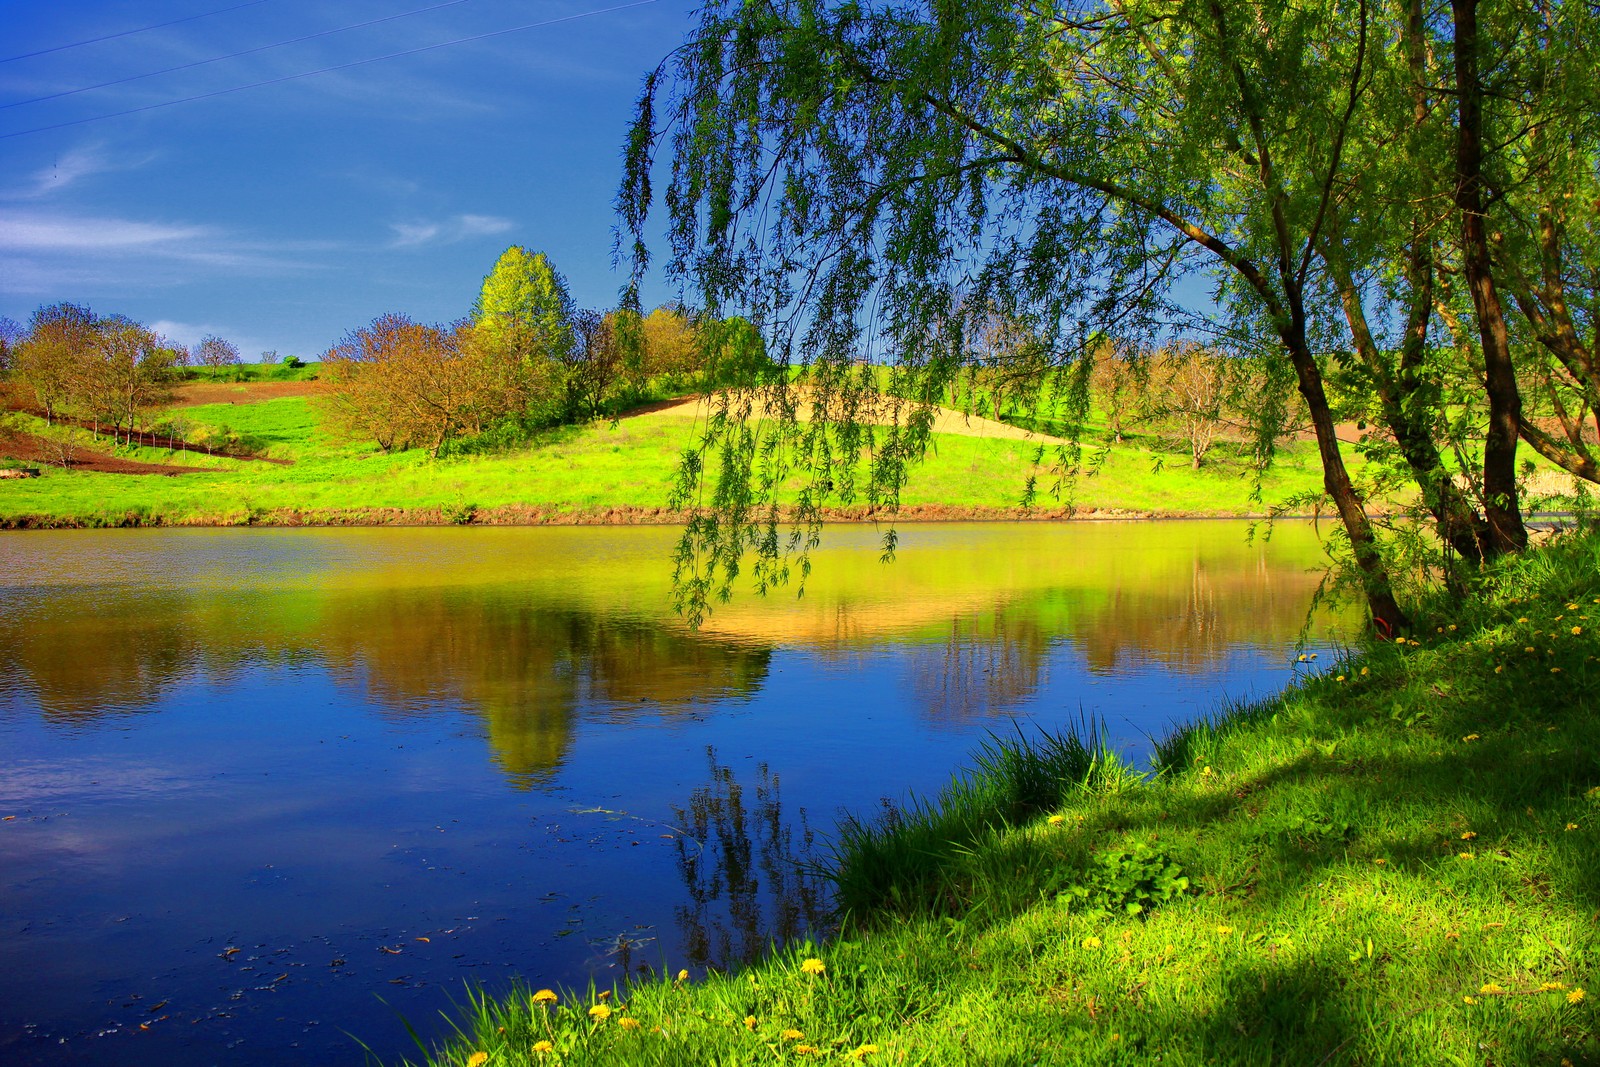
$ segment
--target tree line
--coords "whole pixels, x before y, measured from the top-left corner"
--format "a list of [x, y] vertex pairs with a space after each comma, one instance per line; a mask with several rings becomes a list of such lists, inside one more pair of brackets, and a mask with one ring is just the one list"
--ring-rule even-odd
[[708, 388], [766, 361], [759, 334], [742, 321], [710, 322], [681, 308], [659, 307], [647, 314], [626, 308], [602, 312], [577, 308], [564, 279], [545, 254], [514, 246], [506, 250], [483, 281], [478, 300], [467, 316], [451, 324], [422, 324], [401, 313], [386, 314], [348, 333], [322, 357], [331, 390], [324, 407], [334, 425], [350, 436], [374, 442], [385, 451], [421, 446], [436, 456], [453, 441], [490, 436], [503, 441], [546, 427], [602, 416], [648, 400]]

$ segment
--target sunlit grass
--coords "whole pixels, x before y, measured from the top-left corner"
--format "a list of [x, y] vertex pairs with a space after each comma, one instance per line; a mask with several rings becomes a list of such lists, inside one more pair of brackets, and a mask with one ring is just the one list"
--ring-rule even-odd
[[[650, 518], [663, 508], [693, 425], [687, 419], [656, 415], [549, 430], [525, 445], [430, 459], [421, 449], [386, 455], [367, 443], [338, 440], [326, 432], [313, 401], [303, 397], [283, 397], [251, 403], [221, 403], [177, 409], [170, 415], [192, 442], [288, 463], [222, 458], [202, 451], [123, 447], [113, 450], [124, 459], [208, 469], [169, 477], [45, 469], [41, 478], [9, 483], [0, 495], [0, 521], [13, 525], [67, 525], [519, 521], [545, 521], [566, 516]], [[1316, 489], [1315, 454], [1301, 445], [1287, 450], [1263, 483], [1261, 500], [1252, 496], [1253, 478], [1247, 462], [1223, 455], [1197, 472], [1163, 454], [1130, 444], [1097, 459], [1094, 472], [1058, 486], [1036, 463], [1036, 446], [1017, 441], [939, 434], [927, 461], [917, 468], [902, 500], [914, 515], [1015, 514], [1030, 476], [1038, 479], [1037, 509], [1046, 514], [1238, 515], [1264, 512], [1271, 502]], [[48, 436], [56, 431], [22, 416], [22, 429]]]

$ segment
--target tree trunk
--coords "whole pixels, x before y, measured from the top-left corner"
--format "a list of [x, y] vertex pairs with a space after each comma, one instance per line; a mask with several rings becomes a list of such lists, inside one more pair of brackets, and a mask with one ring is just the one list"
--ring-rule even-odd
[[1451, 0], [1454, 29], [1455, 76], [1458, 101], [1458, 127], [1455, 202], [1461, 215], [1463, 270], [1477, 317], [1490, 413], [1482, 467], [1490, 557], [1525, 549], [1528, 537], [1521, 518], [1515, 475], [1515, 462], [1521, 407], [1501, 301], [1495, 283], [1485, 224], [1482, 167], [1482, 105], [1484, 94], [1478, 67], [1479, 40], [1477, 18], [1478, 0]]

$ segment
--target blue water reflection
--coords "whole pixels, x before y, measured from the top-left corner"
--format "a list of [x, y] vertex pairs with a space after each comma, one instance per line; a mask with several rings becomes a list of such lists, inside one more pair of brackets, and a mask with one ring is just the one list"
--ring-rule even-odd
[[1240, 524], [957, 526], [907, 529], [899, 562], [882, 568], [871, 530], [833, 534], [806, 597], [736, 602], [694, 634], [666, 611], [670, 530], [167, 531], [0, 536], [0, 1062], [23, 1064], [354, 1063], [360, 1041], [391, 1059], [409, 1048], [402, 1016], [429, 1035], [467, 983], [607, 984], [641, 968], [726, 966], [824, 922], [824, 889], [801, 865], [824, 850], [836, 813], [937, 789], [987, 732], [1100, 718], [1133, 759], [1171, 725], [1288, 681], [1318, 557], [1310, 531], [1284, 528], [1269, 546], [1247, 545]]

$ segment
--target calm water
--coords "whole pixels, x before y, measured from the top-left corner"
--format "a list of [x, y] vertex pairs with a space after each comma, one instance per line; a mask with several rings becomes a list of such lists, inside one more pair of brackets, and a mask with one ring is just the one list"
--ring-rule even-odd
[[822, 854], [837, 812], [936, 790], [986, 734], [1100, 718], [1135, 759], [1155, 736], [1232, 696], [1266, 695], [1290, 680], [1320, 554], [1308, 527], [1280, 525], [1270, 545], [1247, 545], [1242, 523], [911, 526], [897, 561], [883, 567], [870, 529], [831, 530], [805, 597], [740, 598], [691, 634], [668, 611], [667, 555], [676, 532], [665, 529], [292, 530], [32, 533], [0, 535], [0, 1055], [5, 1064], [361, 1063], [361, 1042], [388, 1059], [413, 1052], [401, 1017], [432, 1036], [470, 983], [605, 984], [640, 968], [723, 966], [821, 925], [826, 897], [796, 862]]

